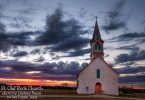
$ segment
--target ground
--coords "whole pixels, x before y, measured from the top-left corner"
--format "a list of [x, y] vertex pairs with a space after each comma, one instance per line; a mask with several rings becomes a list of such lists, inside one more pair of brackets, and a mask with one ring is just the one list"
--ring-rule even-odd
[[[41, 95], [37, 97], [39, 98], [35, 99], [34, 98], [30, 100], [34, 100], [144, 100], [145, 96], [145, 95], [141, 94], [143, 95], [140, 94], [136, 95], [126, 95], [116, 96], [100, 95], [78, 95], [76, 92], [76, 90], [67, 90], [51, 89], [45, 89], [42, 91], [42, 95]], [[22, 100], [20, 99], [7, 99], [4, 97], [0, 96], [0, 100]], [[22, 99], [25, 100], [29, 100], [27, 99]]]

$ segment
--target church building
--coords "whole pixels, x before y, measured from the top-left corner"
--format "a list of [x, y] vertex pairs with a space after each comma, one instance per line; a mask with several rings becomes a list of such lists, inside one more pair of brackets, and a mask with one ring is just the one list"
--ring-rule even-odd
[[104, 42], [101, 37], [98, 25], [97, 20], [96, 21], [93, 36], [93, 37], [90, 42], [91, 50], [91, 55], [90, 53], [91, 60], [89, 64], [80, 71], [77, 77], [77, 93], [80, 94], [102, 94], [113, 95], [117, 95], [119, 94], [118, 85], [118, 74], [104, 59], [103, 44]]

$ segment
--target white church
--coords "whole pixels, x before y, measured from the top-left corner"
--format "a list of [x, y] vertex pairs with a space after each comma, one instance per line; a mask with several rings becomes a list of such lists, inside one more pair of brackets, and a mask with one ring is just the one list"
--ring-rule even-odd
[[91, 60], [89, 64], [80, 71], [77, 77], [77, 93], [80, 94], [100, 94], [115, 95], [119, 95], [118, 84], [118, 73], [105, 61], [103, 57], [104, 55], [103, 49], [103, 45], [104, 41], [101, 38], [101, 37], [98, 25], [97, 20], [96, 21], [93, 36], [93, 37], [90, 42], [91, 49], [91, 53], [90, 56], [91, 56]]

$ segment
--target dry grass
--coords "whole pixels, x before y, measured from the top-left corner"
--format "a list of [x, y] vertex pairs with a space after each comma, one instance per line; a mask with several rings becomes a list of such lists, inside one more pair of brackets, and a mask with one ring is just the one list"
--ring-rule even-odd
[[126, 100], [124, 99], [116, 99], [108, 98], [94, 97], [77, 97], [71, 98], [73, 97], [69, 98], [71, 97], [65, 97], [59, 98], [55, 97], [57, 98], [54, 97], [52, 98], [38, 98], [38, 100]]
[[77, 95], [77, 94], [76, 90], [70, 90], [56, 89], [44, 89], [42, 92], [43, 95]]
[[[107, 96], [103, 95], [105, 96], [101, 95], [103, 96], [86, 95], [78, 95], [76, 92], [76, 90], [71, 90], [55, 89], [44, 89], [42, 92], [42, 96], [41, 96], [36, 99], [28, 99], [31, 100], [133, 100], [130, 98], [142, 98], [140, 99], [144, 100], [145, 96], [145, 95], [129, 95], [113, 96]], [[19, 99], [10, 99], [2, 98], [1, 96], [0, 100], [21, 100]], [[132, 99], [135, 100], [140, 100], [138, 99]], [[22, 99], [25, 100], [29, 100], [27, 99]], [[128, 99], [129, 98], [131, 99]]]

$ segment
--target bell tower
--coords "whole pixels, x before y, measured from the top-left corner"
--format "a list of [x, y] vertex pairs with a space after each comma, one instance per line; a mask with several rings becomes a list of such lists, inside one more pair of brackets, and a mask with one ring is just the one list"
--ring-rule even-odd
[[99, 56], [103, 58], [104, 54], [103, 49], [103, 44], [104, 42], [101, 38], [101, 37], [98, 25], [97, 18], [96, 21], [95, 26], [92, 39], [90, 41], [91, 50], [91, 54], [90, 57], [91, 55], [91, 60], [95, 59], [98, 55]]

